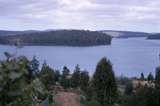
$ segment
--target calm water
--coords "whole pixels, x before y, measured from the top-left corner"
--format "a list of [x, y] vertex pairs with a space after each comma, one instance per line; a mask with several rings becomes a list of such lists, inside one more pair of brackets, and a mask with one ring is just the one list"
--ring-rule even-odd
[[[145, 40], [145, 38], [130, 38], [128, 39], [113, 39], [112, 44], [111, 46], [104, 46], [84, 47], [70, 47], [50, 46], [26, 46], [18, 50], [18, 55], [24, 55], [30, 58], [31, 58], [35, 55], [40, 62], [42, 63], [46, 60], [48, 64], [52, 67], [56, 69], [62, 69], [64, 65], [68, 66], [69, 68], [73, 70], [76, 64], [80, 65], [81, 69], [85, 69], [92, 73], [94, 72], [97, 63], [102, 57], [106, 57], [110, 59], [113, 65], [115, 72], [116, 75], [135, 76], [139, 76], [142, 71], [146, 75], [150, 72], [155, 73], [155, 69], [158, 65], [160, 63], [159, 61], [160, 45], [160, 41], [156, 40], [155, 41], [151, 40]], [[4, 59], [4, 57], [3, 52], [7, 51], [13, 53], [17, 50], [12, 46], [8, 46], [0, 45], [0, 59]]]

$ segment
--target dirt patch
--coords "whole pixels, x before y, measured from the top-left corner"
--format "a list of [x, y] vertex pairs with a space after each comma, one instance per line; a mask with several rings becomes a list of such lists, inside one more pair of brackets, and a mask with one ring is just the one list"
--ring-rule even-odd
[[59, 92], [59, 94], [58, 92], [56, 96], [55, 94], [54, 101], [55, 99], [55, 104], [58, 106], [80, 106], [80, 96], [78, 94], [71, 92]]

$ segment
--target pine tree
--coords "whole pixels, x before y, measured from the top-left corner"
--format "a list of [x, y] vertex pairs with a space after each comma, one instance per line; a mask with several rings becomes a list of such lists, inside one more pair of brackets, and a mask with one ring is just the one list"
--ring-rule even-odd
[[45, 62], [42, 66], [42, 68], [40, 74], [40, 80], [44, 83], [47, 88], [48, 88], [48, 85], [54, 85], [55, 83], [55, 73], [53, 69], [49, 67]]
[[58, 70], [56, 70], [55, 73], [55, 81], [58, 82], [59, 82], [61, 75], [60, 71]]
[[145, 80], [144, 74], [142, 72], [141, 75], [140, 79], [142, 80]]
[[112, 66], [110, 62], [110, 61], [105, 58], [102, 58], [98, 64], [97, 63], [96, 71], [93, 76], [93, 86], [95, 90], [94, 90], [96, 94], [98, 101], [101, 105], [102, 106], [113, 106], [114, 102], [115, 103], [117, 95], [117, 86], [113, 70], [112, 71]]
[[80, 71], [81, 73], [79, 66], [80, 65], [76, 65], [75, 69], [72, 75], [71, 82], [71, 86], [74, 88], [76, 88], [80, 86]]
[[32, 60], [31, 61], [29, 66], [31, 71], [32, 71], [33, 75], [34, 76], [38, 75], [39, 71], [39, 61], [37, 60], [35, 56], [34, 56]]
[[69, 88], [71, 86], [70, 81], [69, 74], [70, 76], [70, 70], [65, 66], [64, 65], [61, 78], [60, 82], [63, 87], [65, 88]]
[[150, 72], [147, 78], [148, 81], [153, 81], [154, 79], [154, 77], [152, 73]]
[[156, 68], [156, 75], [155, 79], [156, 87], [159, 87], [160, 89], [160, 67]]
[[87, 91], [87, 89], [89, 85], [89, 76], [87, 71], [82, 71], [80, 74], [80, 86], [81, 90], [85, 91], [83, 92]]

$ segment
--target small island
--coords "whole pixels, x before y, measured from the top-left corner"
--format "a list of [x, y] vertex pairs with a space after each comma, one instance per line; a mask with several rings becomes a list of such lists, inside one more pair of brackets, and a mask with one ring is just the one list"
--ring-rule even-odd
[[42, 31], [30, 33], [18, 34], [16, 35], [0, 36], [0, 44], [5, 44], [10, 45], [19, 44], [23, 46], [27, 45], [48, 46], [88, 46], [103, 45], [107, 45], [111, 44], [112, 37], [104, 33], [96, 31], [80, 30], [56, 30], [54, 31]]

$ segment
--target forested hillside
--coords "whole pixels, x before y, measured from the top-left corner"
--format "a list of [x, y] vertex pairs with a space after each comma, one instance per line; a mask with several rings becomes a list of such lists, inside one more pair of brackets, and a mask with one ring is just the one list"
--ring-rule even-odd
[[111, 44], [111, 40], [112, 38], [108, 35], [100, 32], [94, 31], [75, 30], [58, 30], [56, 31], [48, 31], [38, 32], [23, 34], [14, 35], [10, 36], [6, 36], [0, 37], [0, 44], [6, 44], [13, 45], [17, 43], [23, 45], [56, 45], [73, 46], [85, 46], [102, 45], [106, 45]]
[[26, 34], [28, 33], [39, 32], [35, 30], [31, 30], [21, 31], [14, 31], [4, 30], [0, 30], [0, 36], [8, 36], [20, 34]]

